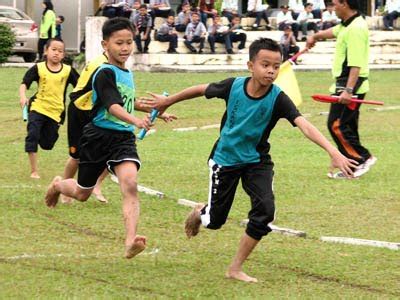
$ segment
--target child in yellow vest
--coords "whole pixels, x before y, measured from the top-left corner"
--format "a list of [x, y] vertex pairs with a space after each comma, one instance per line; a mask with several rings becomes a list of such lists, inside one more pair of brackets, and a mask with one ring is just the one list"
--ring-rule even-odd
[[[58, 130], [60, 125], [63, 124], [65, 117], [65, 95], [68, 84], [76, 85], [79, 75], [71, 66], [62, 63], [65, 53], [65, 45], [61, 40], [51, 39], [47, 43], [45, 49], [45, 61], [36, 64], [26, 72], [19, 90], [21, 107], [28, 105], [29, 109], [29, 113], [27, 129], [28, 133], [25, 142], [25, 150], [28, 154], [31, 168], [31, 178], [40, 178], [38, 171], [37, 156], [38, 145], [45, 150], [51, 150], [58, 138]], [[30, 99], [27, 98], [26, 91], [35, 80], [38, 85], [38, 89], [34, 96]]]

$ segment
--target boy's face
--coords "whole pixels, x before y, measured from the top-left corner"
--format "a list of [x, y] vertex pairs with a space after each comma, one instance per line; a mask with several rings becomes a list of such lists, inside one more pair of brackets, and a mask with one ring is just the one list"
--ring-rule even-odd
[[46, 48], [45, 52], [46, 58], [47, 56], [47, 61], [52, 62], [50, 63], [56, 64], [60, 63], [63, 59], [65, 55], [65, 47], [63, 42], [57, 41], [52, 41], [48, 48]]
[[237, 25], [240, 23], [240, 18], [236, 17], [235, 16], [232, 20], [232, 24]]
[[168, 15], [167, 22], [170, 24], [174, 24], [175, 20], [175, 17], [171, 15], [169, 17]]
[[220, 23], [220, 18], [221, 17], [218, 16], [214, 17], [213, 22], [216, 26], [217, 25]]
[[143, 15], [147, 15], [147, 9], [145, 8], [140, 8], [139, 11], [140, 14]]
[[185, 12], [189, 11], [190, 7], [188, 4], [186, 4], [182, 6], [182, 11]]
[[279, 70], [281, 63], [281, 56], [280, 52], [262, 49], [258, 53], [253, 60], [248, 62], [248, 66], [249, 70], [252, 74], [252, 77], [257, 81], [263, 86], [270, 86], [276, 78], [278, 76]]
[[199, 22], [199, 15], [197, 14], [192, 14], [191, 19], [192, 17], [192, 22], [195, 23]]
[[334, 6], [333, 5], [329, 5], [328, 7], [327, 5], [327, 9], [330, 13], [331, 12], [334, 10]]
[[57, 17], [56, 20], [57, 25], [58, 24], [62, 24], [64, 22], [60, 19], [62, 18]]
[[307, 5], [305, 9], [307, 13], [310, 13], [312, 11], [313, 7], [312, 5], [308, 5], [308, 7]]
[[134, 36], [132, 32], [128, 29], [124, 29], [115, 32], [111, 34], [111, 35], [107, 40], [103, 40], [102, 43], [104, 49], [107, 53], [109, 58], [109, 62], [120, 67], [124, 67], [125, 63], [131, 55], [133, 48], [133, 40]]

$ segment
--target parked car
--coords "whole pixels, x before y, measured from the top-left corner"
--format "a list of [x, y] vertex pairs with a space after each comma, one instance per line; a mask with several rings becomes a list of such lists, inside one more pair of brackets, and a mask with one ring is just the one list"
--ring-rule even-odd
[[38, 34], [38, 27], [36, 23], [27, 15], [23, 12], [15, 8], [8, 6], [0, 6], [0, 23], [4, 23], [9, 25], [15, 33], [16, 37], [16, 42], [14, 47], [12, 50], [15, 55], [23, 56], [25, 62], [31, 62], [35, 61], [37, 54], [37, 46], [39, 37]]

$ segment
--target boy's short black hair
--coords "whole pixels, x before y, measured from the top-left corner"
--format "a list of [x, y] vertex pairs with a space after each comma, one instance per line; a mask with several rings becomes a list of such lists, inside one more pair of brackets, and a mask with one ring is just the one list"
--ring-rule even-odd
[[341, 4], [342, 3], [347, 2], [347, 3], [350, 8], [350, 9], [354, 10], [358, 10], [360, 8], [359, 1], [357, 0], [339, 0]]
[[139, 9], [142, 9], [143, 8], [147, 10], [147, 5], [145, 4], [141, 4], [139, 7]]
[[62, 21], [60, 22], [64, 22], [65, 21], [65, 17], [63, 15], [59, 15], [58, 18]]
[[313, 4], [308, 2], [304, 5], [305, 8], [311, 6], [313, 6]]
[[126, 29], [130, 31], [134, 34], [135, 30], [133, 25], [129, 20], [129, 19], [122, 17], [117, 17], [108, 20], [105, 22], [102, 28], [103, 40], [107, 40], [113, 33], [117, 31]]
[[252, 42], [252, 43], [249, 48], [249, 57], [250, 61], [253, 61], [261, 49], [262, 50], [269, 50], [275, 52], [279, 52], [282, 57], [282, 52], [281, 48], [277, 42], [269, 38], [260, 38]]
[[53, 41], [57, 41], [62, 43], [65, 44], [63, 40], [60, 38], [50, 38], [52, 39], [48, 39], [45, 45], [45, 48], [48, 49]]

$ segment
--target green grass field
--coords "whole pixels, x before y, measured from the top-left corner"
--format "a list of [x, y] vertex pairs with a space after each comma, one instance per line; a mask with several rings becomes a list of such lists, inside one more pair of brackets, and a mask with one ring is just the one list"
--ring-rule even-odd
[[[285, 120], [280, 121], [271, 136], [272, 156], [275, 163], [275, 191], [277, 211], [276, 225], [306, 231], [308, 238], [295, 238], [272, 233], [261, 242], [245, 265], [245, 271], [259, 279], [259, 284], [247, 284], [224, 279], [224, 272], [236, 250], [243, 229], [239, 222], [248, 216], [249, 200], [240, 187], [226, 226], [218, 231], [202, 230], [198, 237], [187, 241], [183, 229], [183, 223], [190, 209], [176, 204], [178, 198], [206, 201], [208, 186], [207, 157], [218, 135], [218, 129], [201, 130], [189, 132], [173, 132], [172, 128], [218, 124], [224, 110], [223, 101], [199, 99], [180, 103], [169, 110], [180, 117], [175, 124], [156, 123], [157, 132], [137, 144], [143, 165], [139, 178], [139, 184], [165, 192], [166, 198], [160, 199], [141, 194], [141, 213], [139, 233], [148, 236], [148, 247], [144, 253], [129, 261], [122, 257], [124, 232], [122, 221], [120, 193], [117, 185], [107, 178], [103, 190], [110, 203], [105, 206], [92, 198], [86, 203], [60, 204], [53, 210], [46, 208], [43, 199], [47, 185], [56, 174], [61, 174], [67, 157], [66, 126], [61, 127], [59, 140], [52, 152], [39, 151], [40, 180], [30, 179], [28, 161], [23, 149], [26, 130], [18, 103], [18, 87], [25, 69], [1, 68], [0, 73], [1, 84], [0, 105], [1, 174], [0, 179], [0, 299], [24, 298], [129, 299], [260, 299], [287, 298], [316, 299], [391, 299], [400, 298], [400, 251], [378, 248], [319, 242], [319, 236], [341, 236], [395, 242], [400, 242], [400, 133], [400, 110], [374, 112], [363, 106], [360, 121], [361, 140], [379, 160], [369, 173], [360, 179], [351, 181], [333, 181], [326, 178], [330, 158], [321, 149], [307, 140]], [[190, 85], [214, 81], [241, 74], [170, 74], [136, 73], [137, 95], [144, 95], [145, 91], [161, 92], [167, 90], [172, 93]], [[296, 72], [304, 99], [300, 109], [327, 136], [326, 116], [318, 114], [329, 109], [327, 105], [309, 100], [312, 93], [326, 93], [331, 82], [329, 72]], [[371, 75], [372, 89], [367, 98], [385, 101], [386, 105], [400, 105], [399, 71], [373, 71]]]

